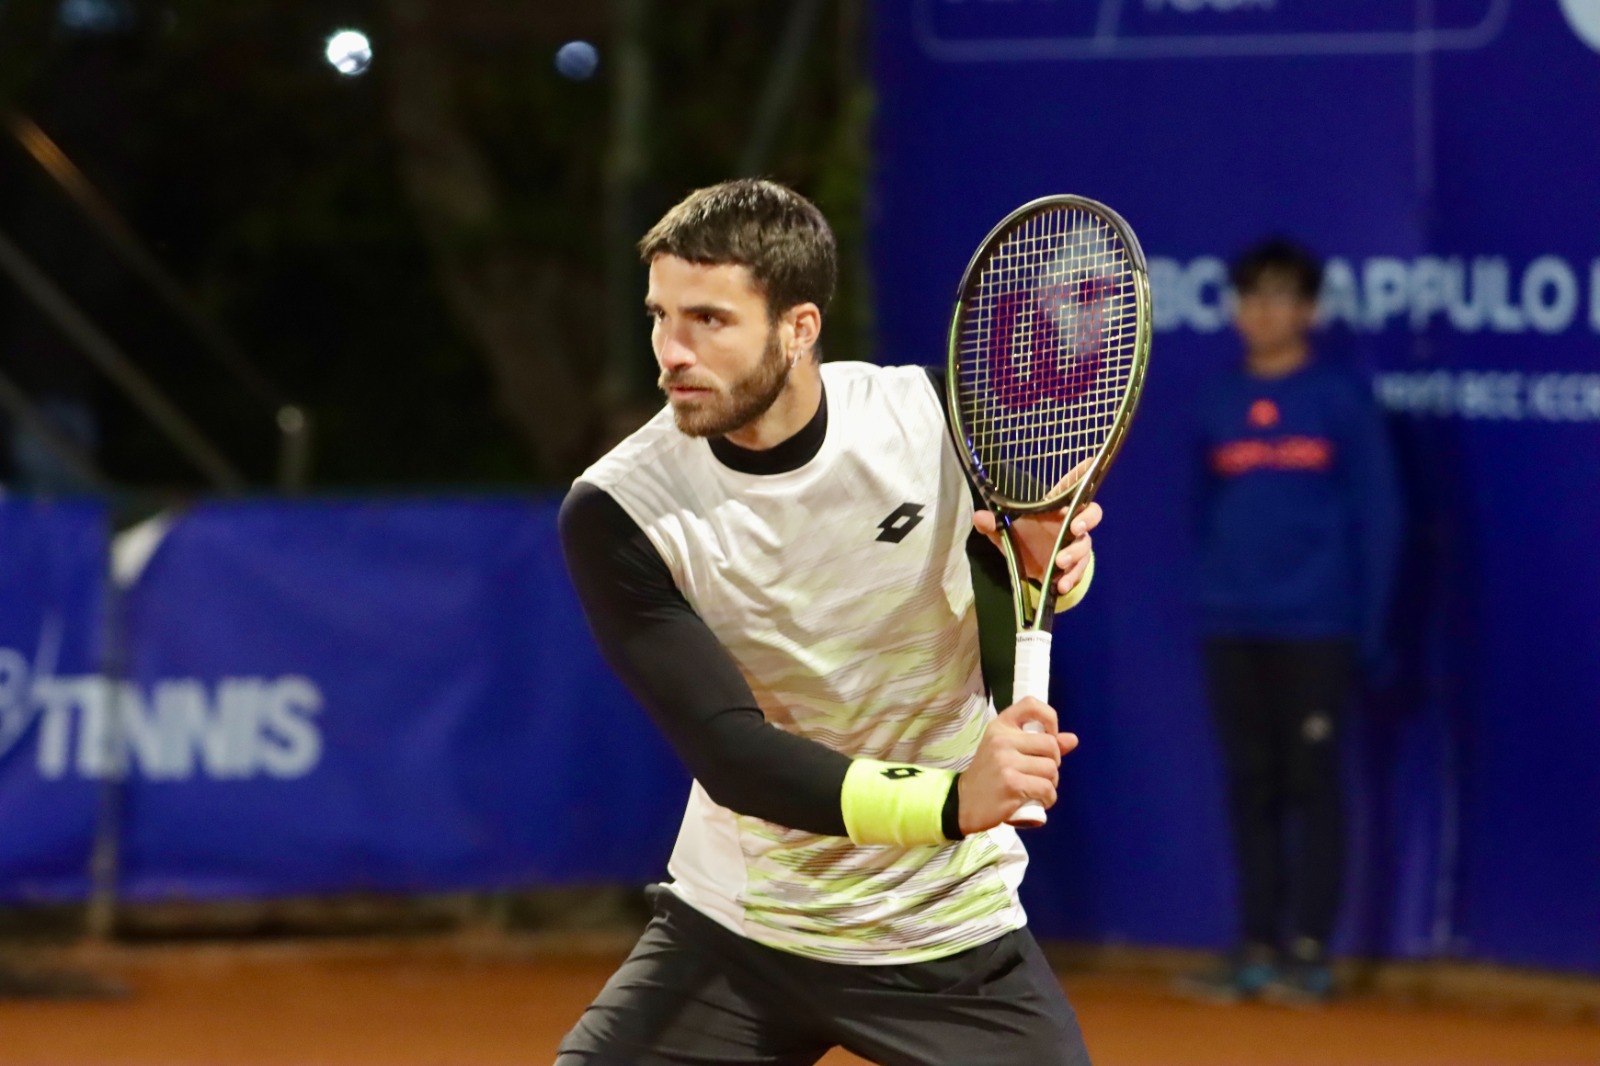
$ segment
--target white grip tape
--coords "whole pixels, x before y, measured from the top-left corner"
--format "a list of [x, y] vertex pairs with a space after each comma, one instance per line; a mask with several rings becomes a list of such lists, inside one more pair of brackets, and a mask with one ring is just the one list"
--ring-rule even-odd
[[[1048, 704], [1048, 693], [1052, 636], [1051, 632], [1023, 630], [1017, 634], [1014, 670], [1013, 703], [1030, 696]], [[1027, 827], [1043, 825], [1047, 820], [1046, 812], [1038, 802], [1030, 801], [1023, 804], [1008, 820], [1010, 825]], [[1024, 727], [1025, 732], [1043, 733], [1043, 727], [1038, 722], [1029, 722]]]
[[1014, 672], [1013, 702], [1030, 696], [1048, 704], [1048, 690], [1050, 671], [1050, 653], [1052, 638], [1051, 632], [1024, 631], [1017, 633]]

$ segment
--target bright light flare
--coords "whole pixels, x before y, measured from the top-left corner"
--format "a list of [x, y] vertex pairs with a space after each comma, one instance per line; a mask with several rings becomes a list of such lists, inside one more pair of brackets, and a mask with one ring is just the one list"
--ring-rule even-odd
[[352, 77], [364, 74], [370, 66], [373, 56], [371, 43], [365, 34], [355, 30], [340, 30], [327, 40], [325, 54], [327, 60], [341, 75]]

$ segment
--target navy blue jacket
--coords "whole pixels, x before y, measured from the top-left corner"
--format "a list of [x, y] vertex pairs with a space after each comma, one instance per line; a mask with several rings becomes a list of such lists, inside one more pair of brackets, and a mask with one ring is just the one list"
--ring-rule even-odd
[[1352, 371], [1314, 361], [1301, 370], [1280, 379], [1254, 378], [1240, 365], [1210, 380], [1200, 397], [1197, 460], [1200, 466], [1199, 599], [1202, 626], [1207, 635], [1279, 638], [1353, 637], [1370, 665], [1380, 660], [1400, 541], [1401, 507], [1390, 441], [1369, 385]]

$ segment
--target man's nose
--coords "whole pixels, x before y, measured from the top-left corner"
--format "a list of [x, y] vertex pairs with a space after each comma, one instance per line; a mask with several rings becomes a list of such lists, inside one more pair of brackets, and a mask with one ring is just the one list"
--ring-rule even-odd
[[690, 347], [670, 335], [663, 339], [657, 353], [658, 361], [663, 370], [674, 371], [691, 367], [697, 362], [696, 356]]

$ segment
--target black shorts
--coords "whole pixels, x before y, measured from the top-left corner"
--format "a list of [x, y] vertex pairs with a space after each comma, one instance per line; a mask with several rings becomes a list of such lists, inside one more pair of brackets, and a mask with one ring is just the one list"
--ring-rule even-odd
[[883, 1066], [1088, 1066], [1089, 1058], [1073, 1011], [1031, 933], [1021, 929], [978, 947], [933, 962], [882, 966], [824, 963], [770, 948], [729, 931], [659, 886], [652, 890], [655, 916], [630, 955], [563, 1042], [556, 1066], [713, 1066], [796, 1066], [813, 1063], [837, 1045]]

